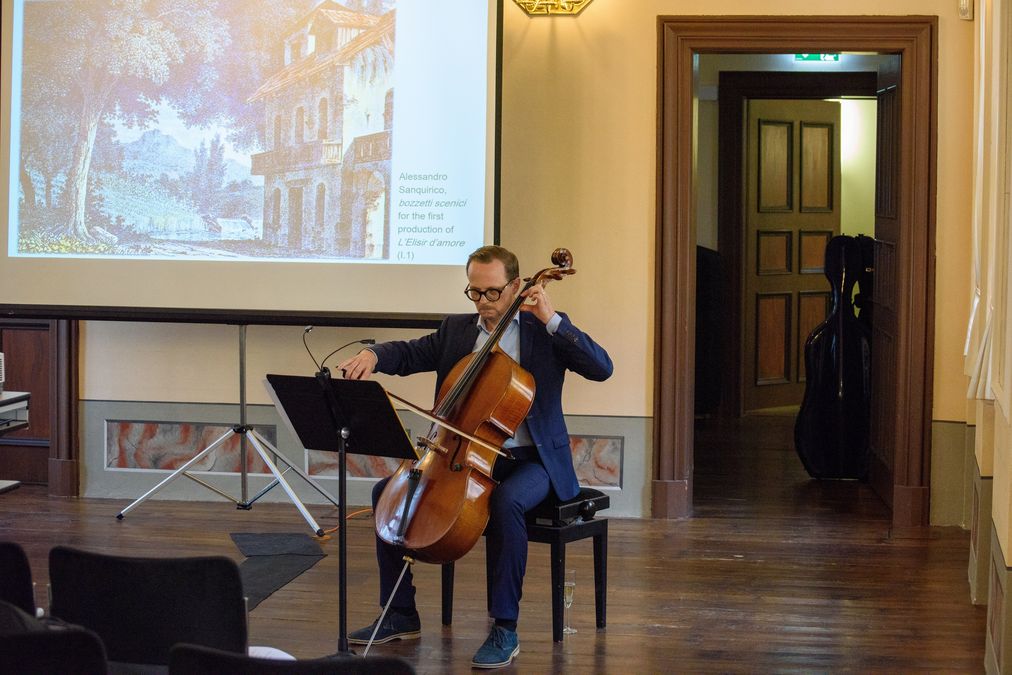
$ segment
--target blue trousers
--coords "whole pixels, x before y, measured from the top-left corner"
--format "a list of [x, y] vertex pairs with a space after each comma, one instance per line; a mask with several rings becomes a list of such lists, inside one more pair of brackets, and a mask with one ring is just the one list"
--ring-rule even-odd
[[[500, 459], [495, 464], [492, 477], [501, 482], [493, 491], [490, 500], [490, 518], [485, 531], [487, 552], [492, 564], [491, 602], [490, 613], [494, 619], [517, 621], [527, 558], [527, 530], [524, 514], [546, 498], [551, 487], [547, 472], [535, 455], [535, 459], [515, 460]], [[376, 549], [380, 578], [380, 605], [385, 606], [404, 565], [403, 556], [409, 553], [404, 548], [390, 545], [376, 537]], [[390, 606], [409, 611], [415, 608], [415, 592], [410, 566]], [[385, 479], [373, 486], [372, 499], [374, 509], [389, 479]]]

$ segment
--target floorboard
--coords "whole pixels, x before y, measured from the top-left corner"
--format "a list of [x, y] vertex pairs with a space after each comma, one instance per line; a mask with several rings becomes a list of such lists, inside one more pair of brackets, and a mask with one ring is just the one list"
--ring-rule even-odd
[[[521, 654], [508, 672], [538, 673], [781, 672], [845, 671], [868, 672], [983, 672], [986, 608], [970, 605], [967, 579], [968, 533], [957, 528], [930, 528], [914, 533], [892, 533], [886, 507], [860, 482], [817, 482], [808, 478], [792, 449], [789, 418], [769, 417], [730, 424], [704, 420], [697, 429], [694, 518], [681, 521], [611, 519], [609, 543], [608, 627], [599, 633], [594, 626], [592, 550], [590, 540], [569, 544], [567, 558], [579, 577], [571, 619], [578, 632], [557, 645], [551, 641], [548, 546], [532, 544], [520, 624]], [[0, 538], [18, 540], [28, 551], [40, 604], [46, 604], [47, 552], [56, 543], [127, 555], [225, 555], [241, 561], [229, 533], [306, 531], [305, 523], [291, 505], [260, 503], [246, 513], [225, 502], [148, 501], [119, 522], [114, 516], [128, 503], [122, 500], [50, 498], [42, 487], [24, 486], [0, 496]], [[422, 640], [375, 647], [374, 653], [402, 655], [422, 673], [470, 673], [469, 660], [486, 635], [483, 547], [479, 546], [457, 563], [455, 616], [451, 628], [439, 625], [439, 569], [417, 564], [418, 603], [423, 622]], [[338, 632], [337, 537], [323, 542], [328, 557], [266, 600], [250, 614], [251, 644], [274, 646], [303, 658], [334, 653]], [[349, 521], [349, 628], [368, 624], [378, 612], [371, 518], [364, 516]], [[336, 508], [312, 507], [323, 528], [337, 526]]]

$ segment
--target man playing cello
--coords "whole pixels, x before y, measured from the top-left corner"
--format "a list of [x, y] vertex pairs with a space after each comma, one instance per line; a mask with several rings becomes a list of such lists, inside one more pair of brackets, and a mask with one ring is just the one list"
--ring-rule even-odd
[[[519, 652], [517, 625], [528, 547], [525, 513], [543, 501], [551, 491], [561, 500], [571, 499], [579, 493], [561, 401], [565, 370], [570, 370], [590, 380], [603, 381], [611, 375], [614, 366], [606, 351], [571, 323], [566, 314], [556, 312], [543, 286], [536, 283], [523, 293], [526, 300], [499, 341], [499, 347], [535, 377], [535, 394], [528, 417], [504, 445], [514, 459], [501, 459], [494, 464], [493, 478], [500, 483], [491, 494], [489, 520], [485, 531], [492, 572], [490, 613], [496, 622], [471, 662], [480, 669], [507, 666]], [[364, 350], [339, 365], [347, 379], [365, 379], [375, 372], [400, 375], [437, 371], [436, 393], [457, 360], [482, 347], [521, 291], [518, 260], [513, 253], [499, 246], [485, 246], [472, 253], [467, 259], [465, 295], [475, 303], [476, 314], [448, 315], [436, 332], [414, 340], [383, 343]], [[420, 636], [420, 621], [414, 602], [415, 590], [408, 570], [374, 639], [376, 645], [398, 639], [414, 639]], [[380, 605], [386, 606], [401, 571], [405, 550], [377, 538], [377, 557], [380, 575]], [[367, 644], [376, 627], [375, 623], [349, 634], [349, 643]], [[372, 495], [374, 509], [389, 478], [375, 485]]]

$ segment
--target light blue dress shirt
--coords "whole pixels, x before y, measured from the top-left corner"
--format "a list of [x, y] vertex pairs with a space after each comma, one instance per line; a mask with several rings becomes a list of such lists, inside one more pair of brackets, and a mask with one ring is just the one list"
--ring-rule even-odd
[[[518, 312], [513, 318], [499, 342], [500, 349], [520, 364], [519, 343], [520, 321]], [[525, 421], [520, 424], [513, 438], [507, 439], [503, 445], [504, 448], [532, 446], [534, 442], [529, 432], [527, 422]], [[479, 315], [478, 322], [479, 331], [472, 352], [478, 351], [488, 340], [491, 334], [485, 327]], [[554, 335], [561, 321], [561, 316], [556, 312], [546, 325], [546, 329], [550, 335]]]

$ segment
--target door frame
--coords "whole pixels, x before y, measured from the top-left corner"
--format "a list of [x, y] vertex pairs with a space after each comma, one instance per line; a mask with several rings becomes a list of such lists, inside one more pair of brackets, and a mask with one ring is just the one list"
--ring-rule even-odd
[[727, 367], [722, 376], [720, 412], [722, 416], [740, 417], [742, 410], [743, 389], [741, 356], [742, 334], [738, 329], [744, 311], [741, 274], [743, 265], [741, 239], [744, 226], [744, 209], [743, 196], [745, 168], [741, 160], [744, 141], [745, 102], [749, 99], [820, 99], [844, 96], [875, 96], [877, 75], [873, 72], [767, 72], [729, 71], [720, 73], [718, 92], [718, 189], [722, 190], [718, 205], [718, 243], [725, 280], [722, 294], [728, 301], [721, 334], [724, 351], [722, 362]]
[[[880, 490], [892, 489], [893, 526], [906, 527], [928, 525], [928, 490], [930, 474], [930, 437], [934, 336], [934, 265], [937, 138], [937, 16], [659, 16], [658, 21], [658, 128], [655, 278], [655, 332], [652, 494], [652, 516], [669, 518], [688, 517], [692, 512], [692, 498], [695, 301], [695, 249], [693, 152], [694, 142], [693, 56], [702, 53], [798, 53], [859, 51], [901, 55], [900, 226], [896, 283], [898, 287], [900, 323], [897, 338], [896, 408], [891, 485], [879, 485]], [[872, 484], [879, 468], [872, 466]]]

